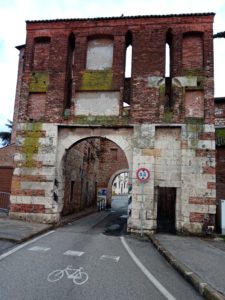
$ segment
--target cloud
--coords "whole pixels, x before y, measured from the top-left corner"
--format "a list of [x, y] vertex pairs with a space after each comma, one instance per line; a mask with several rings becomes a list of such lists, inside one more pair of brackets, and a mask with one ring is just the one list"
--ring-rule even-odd
[[[38, 20], [62, 18], [87, 18], [96, 17], [119, 16], [123, 13], [125, 16], [134, 15], [176, 14], [185, 13], [208, 12], [215, 12], [214, 33], [222, 31], [225, 31], [224, 18], [225, 20], [225, 5], [224, 0], [219, 0], [215, 1], [209, 0], [137, 0], [63, 0], [0, 0], [0, 85], [1, 89], [0, 130], [7, 121], [7, 119], [12, 119], [16, 87], [16, 83], [18, 63], [18, 51], [15, 46], [25, 43], [26, 33], [26, 20]], [[220, 39], [224, 41], [215, 41], [215, 86], [216, 96], [225, 96], [225, 86], [222, 80], [223, 76], [223, 70], [225, 66], [225, 50], [224, 39]]]

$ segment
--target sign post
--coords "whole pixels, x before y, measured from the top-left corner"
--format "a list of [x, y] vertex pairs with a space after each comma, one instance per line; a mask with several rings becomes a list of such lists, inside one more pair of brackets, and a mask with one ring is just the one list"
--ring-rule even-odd
[[138, 180], [141, 184], [141, 193], [142, 197], [141, 206], [141, 236], [143, 236], [143, 230], [144, 208], [144, 185], [150, 178], [150, 171], [146, 168], [139, 168], [136, 173], [136, 176]]

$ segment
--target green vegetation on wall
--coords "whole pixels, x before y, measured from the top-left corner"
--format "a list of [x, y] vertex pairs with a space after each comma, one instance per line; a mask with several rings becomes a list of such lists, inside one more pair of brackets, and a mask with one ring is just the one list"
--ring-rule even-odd
[[185, 68], [183, 71], [184, 74], [182, 75], [187, 76], [199, 76], [203, 75], [203, 69], [199, 68]]
[[216, 138], [216, 145], [219, 146], [224, 146], [225, 144], [225, 128], [217, 128], [215, 132]]
[[75, 124], [79, 124], [98, 125], [113, 125], [111, 126], [120, 125], [125, 125], [129, 124], [130, 120], [130, 117], [127, 115], [122, 117], [108, 116], [91, 116], [79, 115], [74, 118], [74, 122]]
[[101, 70], [85, 71], [83, 74], [82, 79], [82, 83], [80, 89], [88, 91], [89, 90], [99, 90], [101, 91], [106, 90], [110, 90], [112, 89], [113, 73], [111, 69], [109, 70]]
[[188, 138], [190, 147], [193, 149], [197, 149], [198, 145], [199, 138], [199, 134], [201, 134], [204, 130], [203, 123], [203, 119], [199, 118], [186, 118], [185, 121], [187, 125], [186, 127], [187, 133]]
[[166, 110], [164, 112], [162, 121], [165, 123], [171, 123], [172, 121], [173, 114], [172, 111]]
[[30, 74], [29, 91], [30, 92], [47, 92], [49, 80], [49, 74], [46, 72], [33, 72]]
[[34, 165], [34, 160], [33, 158], [34, 154], [38, 153], [39, 143], [39, 139], [41, 136], [42, 124], [40, 123], [28, 123], [30, 124], [26, 124], [25, 136], [24, 141], [22, 147], [22, 154], [26, 155], [25, 156], [25, 167], [32, 168]]
[[185, 123], [188, 124], [192, 124], [196, 125], [194, 124], [200, 124], [201, 126], [204, 122], [204, 119], [203, 118], [191, 117], [186, 117], [185, 119]]

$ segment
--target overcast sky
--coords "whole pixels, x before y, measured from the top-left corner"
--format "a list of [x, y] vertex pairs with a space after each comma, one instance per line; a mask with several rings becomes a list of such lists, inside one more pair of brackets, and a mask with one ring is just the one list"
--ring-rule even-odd
[[[214, 21], [214, 33], [225, 31], [225, 0], [128, 0], [30, 0], [0, 0], [0, 93], [1, 97], [0, 106], [0, 130], [5, 129], [4, 125], [8, 119], [12, 120], [14, 104], [17, 74], [18, 64], [18, 51], [14, 47], [25, 43], [26, 31], [25, 20], [37, 20], [63, 18], [86, 18], [97, 17], [120, 16], [124, 13], [124, 16], [139, 15], [151, 15], [172, 14], [193, 13], [212, 12], [216, 13]], [[224, 68], [225, 70], [225, 38], [214, 40], [215, 85], [215, 97], [225, 96]]]

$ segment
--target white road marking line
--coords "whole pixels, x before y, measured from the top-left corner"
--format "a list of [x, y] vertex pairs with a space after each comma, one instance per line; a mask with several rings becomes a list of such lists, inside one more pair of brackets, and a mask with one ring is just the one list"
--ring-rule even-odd
[[171, 300], [176, 300], [176, 298], [171, 294], [169, 292], [151, 273], [150, 272], [141, 262], [135, 255], [131, 249], [126, 242], [124, 238], [125, 237], [120, 237], [122, 243], [124, 247], [125, 248], [132, 259], [140, 269], [152, 283], [166, 299]]
[[42, 247], [38, 246], [34, 246], [34, 247], [27, 249], [30, 251], [45, 252], [50, 250], [51, 248]]
[[77, 256], [79, 257], [83, 255], [84, 253], [85, 252], [75, 251], [69, 250], [65, 252], [64, 255]]
[[119, 256], [112, 256], [106, 255], [102, 255], [100, 258], [100, 260], [112, 260], [118, 263], [118, 262], [120, 258]]
[[47, 236], [51, 234], [56, 231], [53, 230], [53, 231], [48, 232], [38, 237], [24, 243], [1, 255], [0, 256], [0, 261], [12, 254], [27, 246], [28, 245], [33, 243], [41, 239], [42, 238]]

